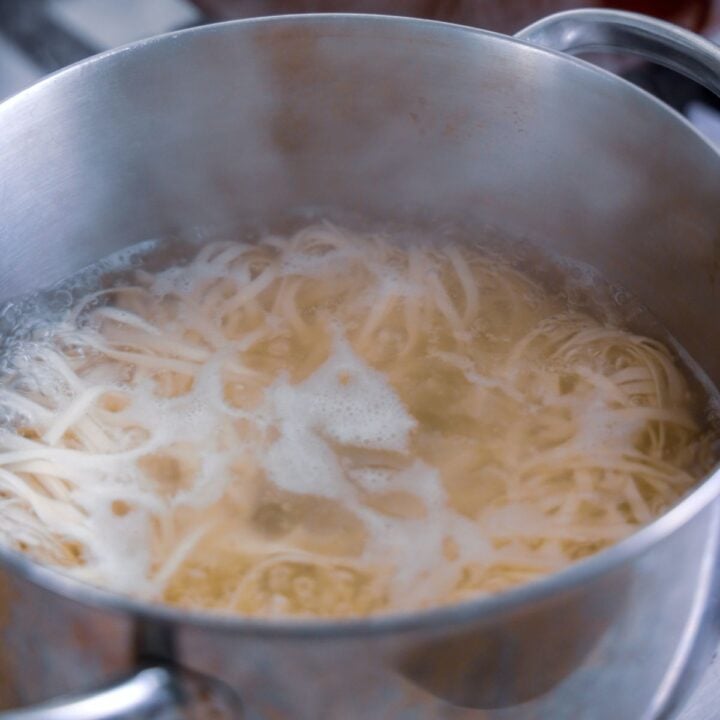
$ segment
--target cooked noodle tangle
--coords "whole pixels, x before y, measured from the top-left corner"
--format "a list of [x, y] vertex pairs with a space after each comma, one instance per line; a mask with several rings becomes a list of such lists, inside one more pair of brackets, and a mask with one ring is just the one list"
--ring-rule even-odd
[[511, 587], [552, 572], [619, 541], [675, 503], [703, 473], [706, 450], [685, 377], [664, 345], [574, 311], [497, 256], [459, 243], [404, 245], [376, 234], [357, 235], [327, 224], [309, 227], [289, 237], [267, 236], [257, 243], [219, 242], [205, 245], [189, 263], [157, 273], [138, 272], [136, 282], [87, 295], [44, 340], [24, 341], [0, 387], [0, 404], [15, 421], [0, 431], [0, 536], [4, 542], [77, 577], [111, 589], [182, 606], [260, 615], [349, 616], [430, 606]]

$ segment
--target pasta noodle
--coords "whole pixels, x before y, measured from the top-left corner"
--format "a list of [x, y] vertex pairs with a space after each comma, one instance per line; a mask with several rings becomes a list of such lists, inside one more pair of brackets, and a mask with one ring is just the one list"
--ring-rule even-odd
[[662, 343], [596, 319], [541, 286], [497, 254], [457, 242], [408, 244], [380, 234], [356, 233], [325, 223], [285, 236], [266, 236], [255, 243], [215, 242], [204, 245], [190, 261], [153, 273], [139, 269], [134, 281], [85, 295], [49, 332], [17, 342], [0, 383], [0, 404], [9, 420], [0, 429], [0, 540], [82, 580], [116, 591], [182, 606], [253, 615], [349, 616], [426, 607], [503, 590], [553, 572], [621, 540], [672, 506], [710, 467], [709, 441], [701, 411], [678, 361]]

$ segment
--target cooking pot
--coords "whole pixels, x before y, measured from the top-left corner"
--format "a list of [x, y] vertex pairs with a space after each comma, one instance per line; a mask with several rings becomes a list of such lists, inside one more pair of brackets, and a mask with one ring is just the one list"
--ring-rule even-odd
[[[41, 82], [0, 106], [0, 301], [50, 284], [114, 251], [147, 238], [187, 234], [281, 215], [289, 208], [329, 207], [386, 219], [424, 211], [428, 217], [453, 217], [530, 240], [553, 252], [590, 264], [645, 302], [716, 383], [720, 383], [720, 338], [711, 319], [720, 305], [720, 156], [678, 115], [639, 89], [570, 55], [586, 51], [623, 50], [657, 60], [720, 92], [720, 50], [697, 36], [658, 21], [614, 11], [571, 11], [541, 20], [514, 38], [442, 23], [367, 15], [287, 16], [209, 26], [155, 38], [87, 60]], [[715, 473], [669, 513], [623, 542], [554, 576], [496, 596], [423, 612], [344, 620], [265, 620], [209, 615], [138, 602], [87, 586], [4, 549], [0, 559], [0, 707], [43, 706], [3, 713], [1, 718], [96, 720], [173, 717], [243, 717], [255, 720], [508, 720], [647, 720], [671, 714], [701, 671], [714, 645], [719, 604], [720, 474]]]

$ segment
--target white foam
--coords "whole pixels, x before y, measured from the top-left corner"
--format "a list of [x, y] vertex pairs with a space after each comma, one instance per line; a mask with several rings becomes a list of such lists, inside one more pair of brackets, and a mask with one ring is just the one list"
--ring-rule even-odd
[[[93, 534], [93, 556], [90, 560], [93, 571], [101, 574], [110, 590], [125, 591], [129, 589], [142, 596], [149, 594], [151, 587], [149, 580], [151, 559], [150, 550], [152, 546], [149, 519], [146, 513], [140, 510], [135, 510], [122, 517], [115, 516], [109, 503], [98, 502], [93, 508], [92, 519], [96, 528]], [[103, 532], [97, 532], [101, 527]]]
[[364, 490], [371, 493], [379, 493], [386, 492], [393, 489], [396, 475], [391, 470], [375, 467], [348, 468], [348, 475]]
[[189, 272], [187, 268], [181, 267], [173, 267], [155, 275], [153, 279], [151, 289], [154, 295], [158, 297], [173, 293], [184, 294], [191, 294], [198, 279], [198, 274]]
[[356, 255], [350, 248], [334, 249], [322, 255], [317, 255], [302, 253], [284, 253], [280, 263], [280, 274], [284, 275], [317, 276], [325, 275], [329, 272], [341, 272], [351, 265]]
[[[390, 474], [388, 489], [408, 491], [422, 500], [427, 513], [421, 518], [399, 518], [383, 516], [368, 508], [357, 508], [356, 512], [364, 521], [369, 531], [369, 539], [364, 558], [373, 565], [391, 564], [394, 569], [392, 588], [394, 599], [401, 607], [405, 602], [418, 606], [432, 602], [438, 595], [451, 590], [459, 580], [462, 567], [468, 563], [481, 563], [491, 557], [492, 550], [482, 527], [458, 514], [450, 507], [438, 470], [417, 459], [412, 465], [402, 471]], [[451, 561], [444, 553], [446, 540], [454, 543], [457, 557]]]
[[[270, 416], [280, 436], [264, 455], [263, 464], [270, 480], [282, 489], [296, 493], [313, 494], [340, 500], [365, 523], [368, 537], [363, 557], [368, 564], [394, 567], [393, 592], [401, 603], [411, 596], [416, 604], [430, 603], [441, 589], [449, 589], [456, 583], [463, 562], [478, 561], [490, 554], [489, 545], [480, 527], [451, 510], [438, 470], [419, 460], [410, 462], [409, 438], [416, 424], [384, 377], [357, 357], [347, 341], [337, 335], [329, 359], [304, 382], [292, 386], [285, 377], [267, 390], [265, 415]], [[353, 484], [370, 493], [406, 491], [422, 502], [426, 512], [419, 518], [392, 517], [362, 504]], [[347, 446], [390, 451], [404, 455], [410, 464], [400, 469], [367, 465], [344, 468], [340, 460], [342, 448]], [[445, 542], [453, 539], [459, 557], [451, 563], [443, 555]]]
[[274, 383], [266, 392], [266, 406], [262, 413], [269, 417], [281, 435], [268, 452], [263, 464], [270, 478], [276, 485], [292, 492], [317, 494], [329, 497], [346, 495], [342, 488], [344, 472], [330, 444], [403, 452], [407, 452], [409, 434], [416, 424], [384, 377], [357, 357], [346, 340], [338, 335], [334, 340], [332, 353], [325, 363], [303, 382], [292, 386], [286, 377]]

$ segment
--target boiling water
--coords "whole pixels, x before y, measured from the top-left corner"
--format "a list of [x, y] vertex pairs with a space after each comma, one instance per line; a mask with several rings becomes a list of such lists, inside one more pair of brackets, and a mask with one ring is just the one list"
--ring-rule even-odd
[[713, 437], [709, 388], [670, 345], [637, 333], [639, 327], [661, 333], [638, 304], [591, 273], [507, 243], [480, 242], [457, 230], [434, 237], [409, 227], [353, 232], [324, 222], [284, 235], [263, 235], [247, 242], [227, 238], [200, 245], [149, 243], [110, 259], [51, 291], [5, 307], [0, 394], [0, 533], [6, 543], [79, 578], [113, 590], [184, 606], [248, 614], [346, 616], [430, 606], [505, 589], [555, 571], [620, 540], [673, 505], [711, 467]]

